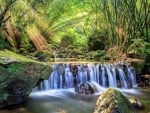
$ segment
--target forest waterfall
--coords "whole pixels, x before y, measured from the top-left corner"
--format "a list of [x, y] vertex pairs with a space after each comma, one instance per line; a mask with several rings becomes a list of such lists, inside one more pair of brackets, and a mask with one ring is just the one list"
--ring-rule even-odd
[[116, 64], [98, 64], [94, 63], [78, 64], [72, 64], [74, 63], [66, 64], [61, 63], [59, 64], [54, 64], [52, 65], [53, 69], [53, 71], [50, 75], [49, 79], [48, 80], [44, 80], [38, 87], [37, 86], [38, 90], [59, 89], [62, 88], [64, 89], [69, 88], [74, 88], [78, 85], [85, 82], [93, 82], [93, 81], [97, 83], [102, 87], [107, 88], [107, 87], [122, 88], [126, 89], [135, 87], [136, 85], [136, 74], [134, 68], [125, 64], [120, 63]]

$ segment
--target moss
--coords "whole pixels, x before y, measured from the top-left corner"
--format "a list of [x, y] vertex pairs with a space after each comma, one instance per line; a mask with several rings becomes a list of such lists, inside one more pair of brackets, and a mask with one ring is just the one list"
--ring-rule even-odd
[[16, 58], [14, 60], [28, 61], [31, 61], [31, 59], [27, 59], [26, 57], [16, 54], [10, 51], [4, 50], [6, 51], [0, 51], [0, 57], [1, 59], [0, 60], [1, 64], [3, 60], [4, 62], [4, 58], [7, 57], [12, 58]]
[[[5, 51], [0, 51], [0, 63], [3, 63], [4, 59], [5, 61], [10, 60], [16, 61], [29, 62], [34, 62], [39, 63], [42, 64], [40, 63], [44, 64], [44, 63], [36, 61], [37, 60], [31, 60], [33, 59], [29, 58], [26, 57], [15, 53], [7, 50], [3, 50]], [[45, 64], [46, 64], [46, 63], [45, 62]]]
[[8, 68], [7, 69], [8, 75], [11, 75], [19, 70], [19, 68], [23, 68], [24, 67], [20, 65], [22, 64], [16, 64], [18, 65], [14, 64], [10, 64]]
[[[28, 96], [32, 90], [39, 82], [39, 80], [48, 78], [50, 73], [52, 70], [52, 69], [48, 63], [40, 62], [33, 60], [30, 59], [12, 52], [5, 50], [7, 51], [0, 51], [0, 108], [5, 106], [13, 104], [22, 102], [25, 99], [24, 96]], [[17, 89], [18, 87], [19, 89], [19, 90]], [[16, 102], [14, 100], [15, 98]], [[23, 100], [20, 100], [21, 98]], [[21, 93], [18, 92], [23, 92]], [[17, 93], [17, 97], [16, 95]], [[20, 99], [18, 99], [19, 97]], [[18, 95], [19, 94], [21, 95]]]
[[110, 113], [120, 110], [118, 111], [122, 111], [124, 113], [134, 113], [131, 106], [129, 101], [128, 100], [121, 92], [116, 90], [112, 88], [110, 88], [107, 90], [101, 95], [100, 96], [97, 101], [96, 104], [95, 108], [94, 113]]
[[[134, 113], [132, 112], [131, 111], [131, 107], [130, 103], [126, 97], [121, 94], [123, 93], [116, 91], [115, 96], [116, 100], [118, 100], [118, 104], [119, 108], [125, 110], [124, 112], [127, 113]], [[130, 108], [130, 109], [129, 110], [129, 108]]]

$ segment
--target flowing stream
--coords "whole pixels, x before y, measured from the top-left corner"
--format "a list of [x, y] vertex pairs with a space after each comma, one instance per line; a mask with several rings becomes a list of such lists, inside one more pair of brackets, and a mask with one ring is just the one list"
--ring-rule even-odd
[[[126, 96], [140, 99], [146, 106], [150, 104], [150, 102], [146, 99], [150, 99], [149, 94], [150, 96], [150, 88], [146, 91], [142, 89], [138, 89], [134, 86], [136, 86], [136, 74], [134, 68], [124, 64], [64, 64], [60, 63], [62, 64], [53, 64], [53, 71], [50, 76], [48, 80], [44, 80], [39, 86], [34, 89], [29, 98], [26, 102], [18, 106], [16, 106], [5, 109], [0, 110], [0, 113], [92, 113], [98, 96], [105, 90], [109, 87], [112, 87], [117, 89], [123, 92]], [[84, 82], [88, 82], [94, 85], [99, 89], [98, 93], [86, 95], [87, 94], [79, 94], [75, 92], [75, 87]], [[150, 107], [145, 107], [147, 108], [143, 111], [138, 111], [135, 113], [150, 113]]]
[[[96, 101], [97, 97], [103, 92], [91, 95], [81, 95], [76, 93], [73, 88], [69, 89], [58, 89], [43, 91], [32, 92], [28, 100], [24, 103], [23, 104], [5, 109], [0, 110], [0, 113], [93, 113], [94, 108]], [[136, 113], [150, 113], [150, 106], [149, 108], [150, 100], [149, 102], [150, 96], [150, 89], [145, 90], [141, 89], [136, 90], [134, 89], [121, 89], [121, 90], [126, 96], [131, 97], [137, 98], [144, 103], [145, 107], [145, 109], [143, 110], [137, 110]], [[118, 90], [120, 90], [119, 88]]]

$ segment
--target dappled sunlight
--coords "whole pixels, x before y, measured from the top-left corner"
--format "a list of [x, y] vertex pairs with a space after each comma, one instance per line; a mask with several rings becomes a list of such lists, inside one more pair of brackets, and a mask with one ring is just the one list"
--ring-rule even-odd
[[17, 46], [17, 40], [15, 36], [16, 35], [14, 31], [13, 27], [10, 22], [11, 21], [7, 21], [6, 24], [6, 28], [8, 39], [12, 45], [12, 46], [16, 48]]
[[50, 52], [51, 51], [50, 47], [49, 47], [47, 42], [40, 32], [39, 33], [38, 29], [35, 27], [31, 28], [27, 28], [27, 32], [29, 36], [29, 37], [33, 43], [37, 50], [49, 51]]
[[36, 26], [38, 26], [38, 30], [40, 28], [41, 31], [44, 31], [49, 33], [49, 36], [51, 34], [51, 30], [49, 24], [48, 26], [48, 21], [40, 14], [37, 13], [34, 8], [27, 3], [27, 1], [21, 0], [17, 0], [16, 4], [15, 5], [19, 8], [17, 9], [25, 11], [25, 15], [24, 13], [23, 18], [25, 18], [29, 20], [33, 20], [31, 21], [35, 22]]
[[114, 113], [118, 112], [131, 113], [150, 113], [150, 87], [150, 39], [149, 12], [150, 0], [65, 0], [0, 0], [0, 87], [0, 113], [103, 113]]

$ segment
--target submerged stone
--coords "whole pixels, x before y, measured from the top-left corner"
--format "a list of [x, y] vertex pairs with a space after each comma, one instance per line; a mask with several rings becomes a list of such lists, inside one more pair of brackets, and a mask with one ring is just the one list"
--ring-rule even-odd
[[7, 51], [0, 51], [0, 108], [5, 107], [11, 105], [18, 104], [26, 100], [32, 90], [40, 81], [48, 78], [51, 71], [51, 69], [49, 65], [48, 64], [34, 61], [35, 60], [27, 59], [26, 57]]
[[95, 108], [93, 113], [134, 113], [134, 112], [131, 105], [129, 101], [120, 91], [110, 88], [109, 89], [105, 91], [102, 95], [99, 96], [96, 103]]
[[133, 98], [129, 99], [129, 100], [132, 106], [136, 109], [143, 110], [145, 108], [143, 104], [143, 103], [138, 100], [134, 98]]

